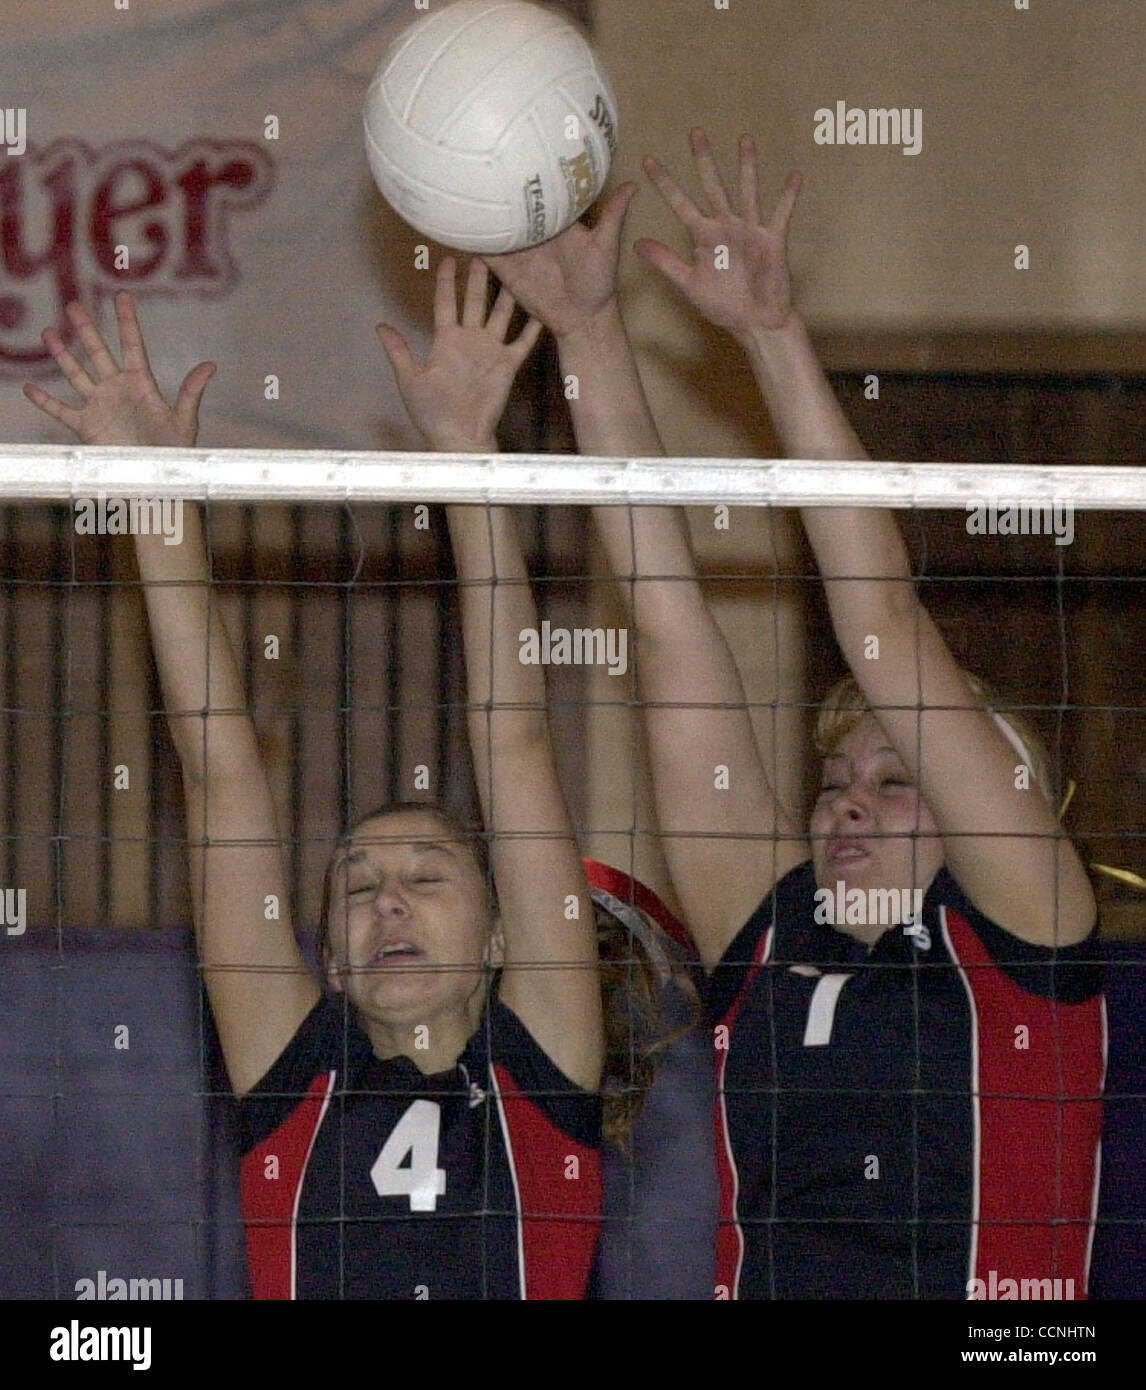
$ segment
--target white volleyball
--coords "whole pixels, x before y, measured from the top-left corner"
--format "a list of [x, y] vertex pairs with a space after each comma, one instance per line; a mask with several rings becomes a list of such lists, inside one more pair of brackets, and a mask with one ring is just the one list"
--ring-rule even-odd
[[562, 232], [595, 201], [605, 182], [616, 146], [617, 116], [615, 97], [605, 71], [581, 31], [558, 14], [524, 0], [456, 0], [413, 23], [398, 36], [380, 64], [367, 92], [364, 115], [366, 146], [373, 179], [388, 202], [418, 232], [446, 246], [469, 252], [496, 254], [536, 245]]

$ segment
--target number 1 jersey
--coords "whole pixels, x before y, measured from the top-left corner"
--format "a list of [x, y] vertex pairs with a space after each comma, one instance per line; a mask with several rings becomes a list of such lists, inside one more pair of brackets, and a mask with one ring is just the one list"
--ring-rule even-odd
[[1105, 1034], [1095, 940], [1057, 950], [1024, 943], [980, 914], [945, 868], [940, 870], [923, 900], [921, 922], [887, 930], [871, 950], [838, 928], [816, 922], [816, 880], [810, 860], [783, 878], [730, 946], [709, 984], [719, 1081], [716, 1111], [721, 1208], [717, 1297], [819, 1299], [995, 1297], [984, 1290], [1038, 1288], [1033, 1297], [1085, 1297], [1097, 1183]]
[[382, 1060], [340, 999], [322, 998], [260, 1084], [240, 1101], [243, 1206], [254, 1295], [263, 1299], [577, 1299], [585, 1296], [598, 1233], [601, 1193], [599, 1096], [581, 1090], [560, 1072], [514, 1013], [497, 999], [495, 988], [481, 1024], [452, 1070], [427, 1077], [406, 1056]]

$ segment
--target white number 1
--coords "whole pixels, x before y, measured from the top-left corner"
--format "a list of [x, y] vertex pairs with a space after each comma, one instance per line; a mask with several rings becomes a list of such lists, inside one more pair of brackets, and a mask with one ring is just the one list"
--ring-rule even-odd
[[830, 973], [824, 975], [818, 980], [810, 1001], [803, 1042], [803, 1046], [826, 1046], [831, 1042], [836, 1006], [843, 987], [851, 977], [851, 973]]
[[446, 1171], [437, 1167], [441, 1119], [440, 1104], [424, 1100], [415, 1100], [396, 1125], [371, 1168], [370, 1176], [378, 1196], [409, 1196], [411, 1211], [427, 1212], [436, 1210], [436, 1199], [446, 1191]]

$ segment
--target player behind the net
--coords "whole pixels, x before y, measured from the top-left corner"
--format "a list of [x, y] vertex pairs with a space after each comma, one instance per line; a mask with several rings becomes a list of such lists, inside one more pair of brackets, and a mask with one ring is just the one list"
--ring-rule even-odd
[[[836, 637], [853, 673], [822, 701], [814, 744], [823, 761], [821, 789], [806, 830], [779, 803], [755, 740], [733, 654], [703, 598], [680, 510], [599, 508], [596, 521], [636, 631], [636, 662], [664, 852], [689, 926], [712, 976], [710, 1002], [721, 1091], [716, 1134], [722, 1205], [717, 1297], [966, 1297], [1009, 1286], [1016, 1296], [1084, 1297], [1096, 1189], [1103, 1055], [1102, 1007], [1092, 958], [1096, 905], [1084, 866], [1055, 817], [1046, 752], [1031, 729], [960, 668], [916, 594], [904, 544], [890, 511], [810, 508], [801, 514], [824, 581]], [[801, 181], [792, 175], [770, 223], [759, 218], [755, 146], [740, 143], [741, 211], [733, 209], [703, 132], [693, 132], [693, 155], [711, 210], [703, 213], [656, 160], [645, 169], [693, 239], [691, 263], [653, 241], [636, 246], [709, 319], [744, 346], [789, 457], [866, 458], [834, 397], [791, 300], [786, 235]], [[579, 447], [621, 456], [662, 452], [613, 297], [585, 330], [565, 337], [561, 369], [580, 378]], [[507, 257], [503, 279], [531, 312], [547, 317], [539, 292]]]
[[[240, 1102], [243, 1199], [254, 1293], [266, 1298], [578, 1298], [584, 1296], [597, 1235], [600, 1198], [600, 1079], [604, 1046], [595, 917], [550, 747], [542, 670], [518, 660], [518, 634], [537, 620], [513, 518], [504, 508], [450, 507], [468, 681], [470, 746], [489, 845], [496, 908], [491, 903], [480, 843], [433, 805], [383, 808], [349, 828], [327, 869], [322, 958], [328, 992], [307, 968], [295, 938], [274, 806], [232, 647], [212, 592], [202, 520], [192, 504], [177, 547], [156, 536], [135, 537], [153, 644], [185, 791], [193, 912], [203, 973], [228, 1072]], [[514, 303], [506, 292], [486, 315], [486, 270], [474, 262], [458, 315], [454, 260], [445, 259], [438, 272], [432, 351], [420, 367], [393, 329], [379, 328], [412, 416], [435, 449], [488, 452], [514, 376], [538, 337], [537, 323], [506, 343]], [[116, 295], [122, 368], [81, 306], [67, 311], [92, 364], [87, 372], [51, 329], [44, 340], [84, 404], [68, 407], [29, 385], [28, 398], [88, 443], [188, 447], [196, 442], [198, 405], [214, 366], [196, 366], [169, 409], [154, 383], [130, 295]]]

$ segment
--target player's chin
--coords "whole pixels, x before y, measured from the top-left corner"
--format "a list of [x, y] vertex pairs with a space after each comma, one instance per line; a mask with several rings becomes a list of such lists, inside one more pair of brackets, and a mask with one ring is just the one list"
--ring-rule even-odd
[[445, 999], [461, 990], [461, 980], [469, 980], [470, 972], [456, 967], [446, 967], [422, 959], [405, 964], [364, 970], [355, 972], [351, 993], [364, 999], [403, 999], [413, 997], [432, 999]]
[[861, 858], [830, 859], [826, 852], [814, 856], [813, 863], [817, 886], [834, 890], [841, 881], [846, 888], [854, 886], [870, 886], [882, 871], [880, 861], [875, 854], [867, 853]]
[[407, 964], [388, 966], [384, 968], [366, 968], [354, 973], [354, 992], [372, 994], [430, 988], [440, 972], [423, 960]]
[[403, 966], [392, 965], [381, 968], [374, 966], [363, 966], [353, 969], [344, 979], [348, 993], [355, 1002], [373, 997], [407, 993], [413, 990], [425, 990], [436, 973], [425, 961], [420, 960]]

